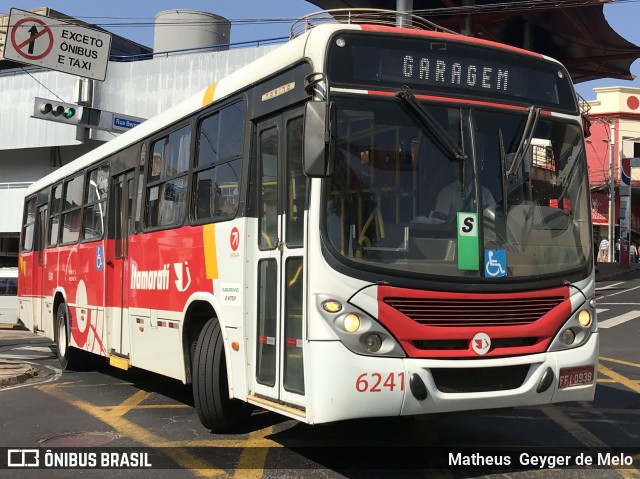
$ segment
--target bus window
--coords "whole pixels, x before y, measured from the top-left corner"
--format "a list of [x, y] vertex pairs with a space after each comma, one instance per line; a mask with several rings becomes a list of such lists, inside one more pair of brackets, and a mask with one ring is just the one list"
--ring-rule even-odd
[[80, 227], [82, 215], [81, 205], [82, 205], [84, 178], [82, 174], [72, 179], [65, 182], [64, 207], [64, 211], [62, 215], [62, 220], [63, 226], [61, 243], [73, 243], [78, 241], [80, 234]]
[[138, 170], [138, 174], [136, 198], [135, 220], [135, 224], [133, 231], [138, 232], [141, 219], [142, 211], [143, 181], [144, 183], [144, 171], [146, 160], [147, 146], [146, 144], [142, 144], [140, 151], [139, 165]]
[[109, 166], [105, 165], [89, 173], [89, 181], [87, 187], [87, 204], [84, 215], [84, 240], [101, 239], [104, 232], [104, 225], [109, 182]]
[[307, 179], [303, 172], [302, 165], [302, 146], [303, 124], [302, 116], [288, 122], [287, 127], [287, 189], [286, 196], [288, 203], [287, 207], [286, 226], [286, 241], [288, 246], [293, 247], [298, 247], [303, 245], [304, 211], [305, 206], [307, 185]]
[[36, 207], [36, 198], [31, 198], [33, 199], [28, 200], [26, 204], [23, 225], [22, 251], [31, 251], [33, 248], [34, 233], [35, 229]]
[[259, 147], [260, 155], [259, 159], [260, 177], [260, 201], [259, 224], [261, 235], [259, 242], [260, 249], [272, 249], [276, 247], [278, 242], [277, 203], [277, 188], [278, 178], [277, 174], [278, 162], [278, 133], [277, 128], [273, 127], [260, 132]]
[[62, 184], [59, 184], [53, 187], [50, 200], [49, 215], [47, 238], [48, 238], [47, 244], [49, 247], [57, 245], [59, 237], [60, 214], [62, 209]]
[[218, 219], [231, 217], [235, 215], [239, 202], [239, 182], [241, 171], [241, 160], [243, 151], [244, 119], [243, 102], [238, 102], [217, 112], [201, 121], [198, 133], [198, 149], [194, 167], [197, 172], [194, 176], [194, 194], [193, 219], [200, 220], [210, 218]]
[[186, 206], [187, 174], [188, 162], [190, 147], [191, 131], [190, 126], [186, 126], [151, 144], [152, 156], [148, 173], [148, 179], [146, 197], [146, 227], [153, 227], [170, 226], [181, 224], [185, 216]]

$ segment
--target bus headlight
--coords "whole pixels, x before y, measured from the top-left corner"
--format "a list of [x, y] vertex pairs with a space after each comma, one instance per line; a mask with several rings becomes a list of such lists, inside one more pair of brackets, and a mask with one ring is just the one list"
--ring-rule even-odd
[[379, 335], [375, 333], [371, 333], [364, 336], [363, 340], [367, 351], [374, 353], [375, 352], [379, 351], [382, 345], [382, 340]]
[[344, 327], [347, 332], [351, 333], [355, 333], [359, 329], [361, 324], [359, 315], [355, 313], [350, 313], [344, 316]]
[[597, 332], [596, 309], [592, 307], [595, 306], [595, 298], [592, 297], [583, 302], [559, 329], [549, 348], [549, 351], [559, 351], [579, 347], [586, 343], [592, 334]]
[[327, 300], [322, 303], [322, 308], [326, 311], [330, 313], [337, 313], [341, 311], [342, 309], [342, 305], [339, 301], [331, 299]]
[[355, 354], [364, 355], [392, 357], [406, 357], [406, 354], [400, 344], [382, 324], [364, 311], [345, 300], [337, 298], [332, 295], [316, 295], [316, 311], [331, 329], [335, 336], [344, 346]]
[[592, 317], [591, 313], [589, 310], [583, 309], [578, 314], [578, 322], [581, 326], [585, 328], [591, 325]]
[[573, 344], [574, 341], [576, 336], [572, 329], [568, 328], [563, 331], [560, 336], [560, 339], [564, 344], [569, 345]]

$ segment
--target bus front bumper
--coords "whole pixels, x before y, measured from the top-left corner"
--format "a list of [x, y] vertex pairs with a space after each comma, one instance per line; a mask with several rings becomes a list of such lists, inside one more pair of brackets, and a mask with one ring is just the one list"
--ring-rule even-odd
[[[599, 334], [593, 333], [585, 344], [573, 349], [515, 357], [462, 360], [398, 358], [377, 358], [353, 355], [339, 342], [309, 342], [310, 356], [324, 358], [319, 362], [311, 362], [307, 373], [308, 419], [311, 424], [364, 417], [380, 417], [418, 415], [437, 413], [530, 406], [571, 401], [592, 401], [595, 394], [599, 346]], [[579, 371], [582, 384], [567, 386], [566, 371]], [[561, 382], [561, 369], [565, 374]]]

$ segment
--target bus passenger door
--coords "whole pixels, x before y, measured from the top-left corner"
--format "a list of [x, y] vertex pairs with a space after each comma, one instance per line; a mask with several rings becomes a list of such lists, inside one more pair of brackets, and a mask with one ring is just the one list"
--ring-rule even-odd
[[[47, 205], [38, 206], [37, 212], [34, 236], [34, 260], [33, 275], [32, 279], [33, 283], [33, 300], [32, 304], [33, 310], [33, 318], [34, 330], [43, 330], [43, 324], [42, 319], [44, 299], [44, 274], [46, 261], [45, 258], [45, 239], [46, 225]], [[47, 332], [52, 333], [52, 331]]]
[[130, 333], [128, 309], [128, 289], [127, 279], [129, 275], [128, 246], [130, 233], [132, 229], [132, 212], [134, 193], [134, 170], [112, 177], [108, 213], [108, 222], [105, 258], [105, 313], [107, 317], [107, 329], [109, 337], [109, 353], [128, 358], [130, 351]]
[[256, 268], [255, 278], [256, 314], [251, 316], [256, 320], [255, 357], [252, 367], [255, 380], [253, 391], [257, 395], [302, 408], [305, 406], [303, 357], [304, 347], [303, 323], [305, 279], [303, 268], [304, 248], [304, 212], [307, 180], [302, 173], [302, 117], [299, 109], [258, 124], [257, 133], [257, 183], [258, 187], [257, 204], [257, 263], [252, 264], [251, 268]]

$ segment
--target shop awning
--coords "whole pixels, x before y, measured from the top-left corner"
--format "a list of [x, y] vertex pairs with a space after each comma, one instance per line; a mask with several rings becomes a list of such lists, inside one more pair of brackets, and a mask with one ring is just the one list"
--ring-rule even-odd
[[592, 209], [592, 223], [593, 225], [602, 226], [607, 226], [608, 224], [608, 217], [597, 210], [593, 208]]

